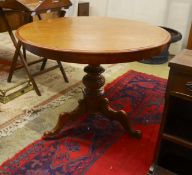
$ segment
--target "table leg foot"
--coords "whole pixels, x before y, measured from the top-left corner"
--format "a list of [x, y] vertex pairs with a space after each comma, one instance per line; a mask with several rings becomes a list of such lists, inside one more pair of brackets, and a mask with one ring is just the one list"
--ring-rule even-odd
[[105, 115], [105, 116], [111, 120], [115, 120], [119, 122], [120, 122], [120, 123], [126, 131], [128, 131], [129, 134], [133, 137], [137, 138], [141, 138], [142, 134], [140, 130], [134, 130], [132, 127], [130, 119], [126, 112], [122, 110], [118, 111], [116, 111], [109, 106], [109, 104], [108, 99], [105, 98], [101, 104], [101, 113]]
[[53, 129], [49, 131], [45, 131], [43, 137], [43, 139], [54, 139], [58, 138], [58, 136], [64, 127], [66, 123], [69, 124], [71, 123], [86, 112], [85, 107], [85, 102], [86, 101], [83, 100], [79, 101], [79, 103], [78, 107], [73, 110], [72, 112], [66, 113], [62, 113], [60, 114], [56, 125]]

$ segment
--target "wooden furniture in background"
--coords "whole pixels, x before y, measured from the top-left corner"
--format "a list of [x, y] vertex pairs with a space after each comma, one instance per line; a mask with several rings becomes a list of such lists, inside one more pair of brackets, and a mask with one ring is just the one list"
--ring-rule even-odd
[[158, 148], [157, 150], [155, 164], [151, 170], [154, 168], [154, 173], [151, 171], [151, 174], [155, 175], [156, 168], [162, 167], [177, 174], [187, 175], [191, 174], [192, 170], [192, 117], [192, 50], [183, 50], [181, 53], [171, 60], [169, 64], [170, 70], [167, 87], [166, 94], [166, 98], [164, 111], [160, 131]]
[[[49, 0], [40, 1], [38, 0], [6, 0], [4, 1], [0, 1], [0, 32], [3, 32], [8, 31], [8, 32], [13, 43], [15, 47], [21, 48], [21, 45], [17, 46], [17, 42], [14, 35], [12, 31], [25, 24], [33, 21], [33, 16], [36, 15], [38, 16], [39, 20], [41, 20], [41, 14], [42, 14], [48, 11], [51, 12], [58, 12], [58, 16], [62, 18], [65, 14], [65, 10], [63, 9], [67, 9], [73, 4], [68, 0], [55, 0], [57, 1]], [[10, 82], [12, 78], [13, 74], [16, 69], [19, 69], [24, 67], [27, 73], [29, 78], [32, 83], [37, 95], [41, 95], [40, 91], [33, 77], [52, 70], [57, 68], [61, 68], [60, 69], [65, 81], [68, 82], [68, 80], [63, 67], [60, 61], [57, 61], [57, 65], [47, 69], [44, 69], [47, 61], [47, 56], [46, 58], [42, 58], [38, 60], [32, 61], [29, 64], [26, 60], [26, 54], [24, 46], [23, 48], [23, 56], [19, 49], [18, 51], [18, 55], [19, 53], [21, 59], [22, 65], [16, 66], [17, 61], [18, 57], [14, 57], [12, 63], [9, 74], [8, 78], [8, 82]], [[41, 67], [40, 72], [36, 73], [32, 75], [29, 70], [27, 65], [32, 65], [40, 62], [43, 62]]]
[[78, 14], [76, 15], [81, 16], [89, 16], [89, 2], [79, 1], [78, 6], [78, 13], [77, 11]]
[[160, 54], [170, 40], [170, 36], [168, 32], [158, 27], [153, 26], [140, 22], [104, 17], [78, 17], [76, 18], [68, 18], [64, 19], [60, 18], [54, 20], [35, 22], [26, 25], [17, 30], [16, 35], [19, 40], [19, 43], [23, 44], [27, 50], [37, 55], [65, 62], [88, 64], [84, 69], [86, 73], [82, 80], [85, 86], [83, 99], [79, 101], [79, 106], [71, 112], [61, 114], [57, 123], [54, 129], [45, 133], [43, 138], [48, 139], [57, 137], [59, 133], [63, 128], [68, 119], [70, 121], [87, 112], [92, 113], [101, 113], [110, 119], [119, 121], [127, 132], [134, 137], [141, 138], [141, 131], [135, 131], [131, 126], [129, 117], [123, 110], [116, 111], [111, 108], [108, 100], [104, 95], [103, 86], [105, 83], [105, 79], [102, 73], [106, 70], [99, 64], [110, 64], [128, 62], [134, 61], [154, 56]]
[[191, 49], [192, 51], [192, 25], [191, 23], [191, 27], [189, 35], [188, 42], [187, 49]]
[[[68, 0], [57, 0], [59, 1], [47, 0], [42, 1], [36, 0], [3, 0], [5, 1], [0, 1], [0, 9], [3, 9], [5, 15], [11, 29], [14, 30], [26, 23], [30, 22], [34, 21], [33, 20], [32, 16], [41, 14], [43, 13], [56, 11], [60, 13], [65, 13], [65, 10], [63, 9], [67, 9], [72, 5], [70, 1]], [[3, 16], [0, 16], [0, 32], [4, 32], [7, 31], [7, 25], [5, 24]], [[17, 20], [17, 25], [15, 25], [15, 20]], [[16, 16], [20, 17], [16, 19], [15, 18]], [[21, 17], [22, 14], [25, 17]]]

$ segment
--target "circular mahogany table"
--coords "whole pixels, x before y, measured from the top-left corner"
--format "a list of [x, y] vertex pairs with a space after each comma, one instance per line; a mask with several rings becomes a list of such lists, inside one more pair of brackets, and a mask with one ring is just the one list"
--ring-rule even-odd
[[17, 30], [16, 35], [20, 45], [22, 44], [27, 50], [39, 56], [66, 62], [85, 64], [89, 64], [83, 69], [87, 73], [82, 80], [85, 86], [84, 90], [85, 94], [83, 99], [79, 101], [78, 107], [69, 113], [64, 113], [60, 114], [57, 124], [52, 130], [44, 133], [44, 138], [49, 139], [56, 138], [60, 131], [62, 130], [65, 123], [74, 119], [86, 112], [97, 113], [101, 113], [112, 120], [116, 120], [120, 122], [124, 128], [131, 136], [139, 138], [142, 132], [132, 129], [128, 115], [123, 110], [117, 111], [113, 110], [109, 105], [108, 99], [104, 95], [103, 88], [102, 88], [105, 83], [105, 79], [102, 74], [105, 71], [101, 64], [108, 64], [130, 62], [155, 56], [160, 54], [162, 50], [166, 47], [170, 39], [169, 33], [161, 28], [150, 25], [145, 23], [123, 19], [119, 19], [106, 17], [74, 17], [72, 18], [61, 18], [50, 20], [38, 21], [25, 25]]

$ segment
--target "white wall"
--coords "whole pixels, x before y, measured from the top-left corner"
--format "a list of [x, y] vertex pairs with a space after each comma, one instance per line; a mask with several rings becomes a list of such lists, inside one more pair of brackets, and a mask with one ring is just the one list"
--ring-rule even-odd
[[164, 25], [171, 28], [180, 31], [183, 37], [181, 41], [171, 45], [170, 52], [176, 53], [183, 47], [185, 48], [187, 44], [189, 32], [192, 20], [192, 0], [168, 0], [168, 4], [167, 17]]
[[167, 6], [167, 0], [118, 0], [118, 2], [115, 0], [109, 0], [108, 3], [108, 5], [107, 16], [111, 16], [116, 17], [125, 18], [143, 21], [149, 22], [155, 24], [160, 25], [164, 24], [164, 15], [161, 14], [164, 14], [166, 12]]
[[65, 16], [77, 16], [78, 4], [79, 0], [70, 0], [72, 4], [72, 6], [70, 6], [70, 7], [66, 12]]
[[192, 19], [192, 0], [85, 0], [90, 2], [90, 15], [97, 16], [109, 16], [123, 18], [138, 20], [148, 22], [157, 25], [169, 27], [177, 30], [181, 32], [183, 36], [183, 40], [178, 43], [174, 44], [171, 50], [175, 54], [180, 51], [181, 47], [185, 47], [187, 43], [188, 33], [189, 35], [189, 30]]
[[108, 0], [85, 0], [89, 2], [90, 2], [90, 15], [93, 16], [105, 16], [107, 9]]

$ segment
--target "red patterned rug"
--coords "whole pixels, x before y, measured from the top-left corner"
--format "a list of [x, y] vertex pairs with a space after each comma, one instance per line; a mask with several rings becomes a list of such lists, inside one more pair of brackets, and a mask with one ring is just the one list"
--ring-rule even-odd
[[133, 71], [129, 71], [105, 87], [107, 97], [108, 97], [111, 102], [111, 106], [116, 109], [123, 109], [128, 113], [132, 120], [136, 129], [140, 129], [144, 136], [139, 140], [132, 138], [126, 133], [118, 122], [110, 122], [105, 116], [99, 115], [92, 115], [86, 118], [72, 128], [65, 131], [62, 138], [50, 141], [38, 140], [31, 144], [23, 150], [18, 153], [12, 158], [3, 163], [0, 167], [0, 174], [19, 175], [83, 175], [81, 174], [91, 175], [145, 175], [152, 161], [159, 128], [159, 124], [163, 109], [164, 101], [164, 94], [166, 86], [166, 80], [153, 76]]

